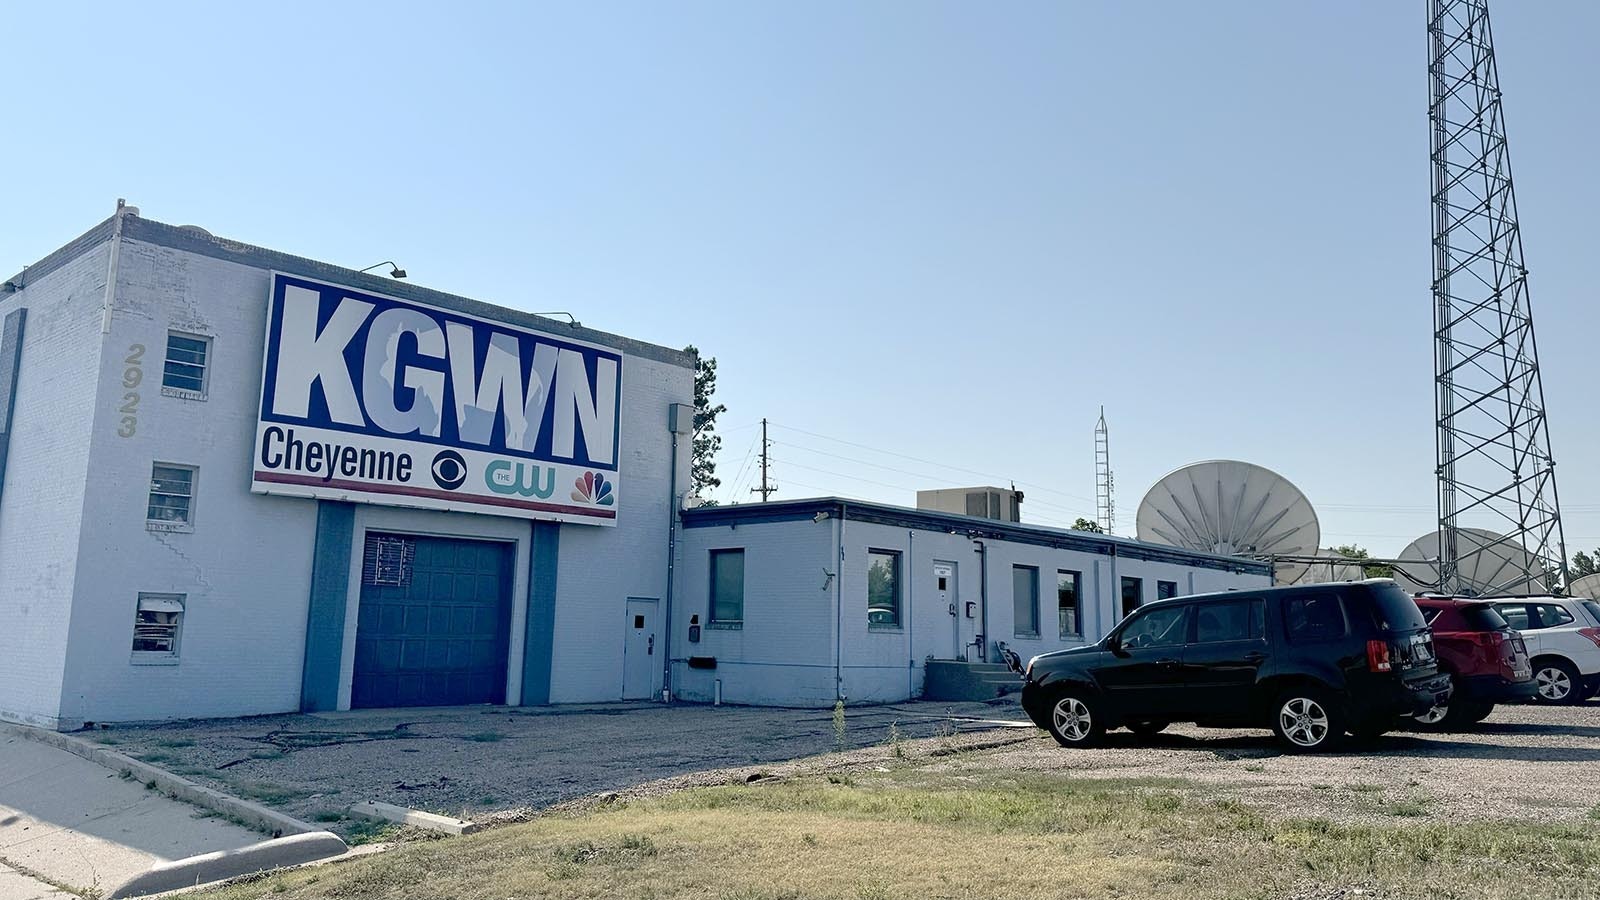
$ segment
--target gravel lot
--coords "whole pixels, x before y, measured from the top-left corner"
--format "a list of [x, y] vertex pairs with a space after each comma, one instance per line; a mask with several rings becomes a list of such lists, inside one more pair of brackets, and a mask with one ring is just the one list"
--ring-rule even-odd
[[[982, 765], [989, 770], [1068, 772], [1094, 778], [1169, 778], [1189, 781], [1191, 790], [1239, 799], [1281, 816], [1324, 818], [1345, 822], [1394, 822], [1397, 817], [1454, 821], [1515, 819], [1548, 823], [1600, 817], [1600, 798], [1594, 789], [1600, 782], [1600, 702], [1577, 707], [1500, 706], [1483, 724], [1471, 731], [1452, 733], [1394, 732], [1367, 744], [1348, 747], [1342, 752], [1304, 755], [1281, 753], [1266, 732], [1220, 730], [1175, 726], [1153, 740], [1143, 740], [1126, 731], [1111, 732], [1103, 749], [1068, 751], [1046, 738], [983, 754]], [[968, 765], [968, 760], [952, 760], [938, 766]]]
[[988, 705], [919, 703], [849, 709], [843, 736], [853, 752], [836, 753], [836, 732], [830, 711], [619, 704], [585, 707], [388, 710], [206, 721], [99, 732], [96, 738], [188, 777], [310, 819], [374, 799], [471, 818], [505, 820], [607, 790], [645, 794], [737, 779], [921, 762], [936, 770], [1050, 772], [1091, 778], [1171, 779], [1173, 788], [1249, 802], [1273, 815], [1370, 822], [1402, 819], [1574, 821], [1596, 816], [1595, 765], [1600, 762], [1600, 702], [1576, 708], [1501, 707], [1474, 732], [1435, 734], [1400, 732], [1334, 754], [1282, 755], [1266, 732], [1209, 730], [1177, 725], [1152, 741], [1115, 731], [1101, 749], [1068, 751], [1030, 727], [1014, 702]]

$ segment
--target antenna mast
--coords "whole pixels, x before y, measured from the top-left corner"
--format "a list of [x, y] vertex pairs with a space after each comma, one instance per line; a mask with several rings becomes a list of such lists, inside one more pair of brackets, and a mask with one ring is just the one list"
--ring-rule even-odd
[[[1432, 292], [1435, 317], [1438, 510], [1440, 530], [1440, 590], [1453, 593], [1484, 594], [1557, 590], [1565, 578], [1566, 560], [1523, 255], [1486, 0], [1430, 0], [1430, 121], [1434, 227]], [[1467, 526], [1489, 530], [1498, 537], [1485, 541], [1457, 539]], [[1493, 571], [1492, 583], [1469, 583], [1462, 572]], [[1479, 568], [1474, 557], [1487, 553], [1495, 564]], [[1498, 565], [1505, 558], [1526, 560], [1515, 566]]]
[[1097, 493], [1097, 520], [1104, 533], [1113, 535], [1115, 526], [1114, 487], [1114, 476], [1109, 464], [1109, 440], [1108, 429], [1102, 405], [1095, 431], [1095, 450]]

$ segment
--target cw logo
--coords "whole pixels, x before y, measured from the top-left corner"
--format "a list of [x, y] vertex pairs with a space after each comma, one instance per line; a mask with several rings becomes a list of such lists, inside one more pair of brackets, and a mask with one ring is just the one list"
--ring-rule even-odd
[[607, 506], [613, 505], [615, 500], [611, 482], [607, 481], [601, 473], [593, 472], [589, 472], [575, 480], [575, 487], [570, 496], [575, 501]]
[[522, 496], [544, 499], [551, 497], [555, 489], [555, 469], [522, 462], [513, 463], [505, 460], [495, 460], [485, 468], [485, 484], [492, 491], [502, 494], [518, 494]]

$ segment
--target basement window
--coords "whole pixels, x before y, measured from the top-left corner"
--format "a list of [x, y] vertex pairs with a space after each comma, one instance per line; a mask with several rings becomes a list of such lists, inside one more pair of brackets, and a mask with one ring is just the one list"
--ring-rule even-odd
[[163, 369], [162, 391], [164, 395], [200, 400], [205, 399], [207, 390], [210, 338], [174, 332], [169, 333]]
[[158, 462], [153, 464], [147, 508], [147, 527], [151, 530], [174, 531], [192, 531], [194, 490], [197, 470], [193, 467]]
[[132, 662], [147, 664], [172, 664], [178, 660], [186, 595], [172, 594], [140, 593], [138, 597], [132, 644]]

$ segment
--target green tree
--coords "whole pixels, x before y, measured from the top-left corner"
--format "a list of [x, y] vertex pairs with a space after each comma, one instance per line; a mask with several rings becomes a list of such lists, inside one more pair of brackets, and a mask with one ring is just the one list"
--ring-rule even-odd
[[1096, 533], [1104, 533], [1104, 529], [1096, 522], [1087, 519], [1079, 516], [1074, 523], [1069, 527], [1073, 530]]
[[[1372, 578], [1393, 578], [1394, 570], [1392, 565], [1379, 563], [1364, 565], [1363, 570], [1365, 577]], [[1335, 548], [1336, 552], [1347, 558], [1364, 560], [1370, 558], [1368, 551], [1354, 544], [1347, 544]]]
[[[1598, 571], [1594, 557], [1582, 551], [1577, 551], [1569, 561], [1570, 576], [1576, 578], [1594, 574]], [[1596, 550], [1596, 556], [1600, 556], [1600, 550]]]
[[716, 465], [715, 456], [721, 447], [722, 439], [715, 432], [716, 418], [727, 409], [723, 404], [712, 404], [717, 378], [717, 362], [715, 358], [702, 357], [695, 346], [689, 344], [684, 351], [694, 355], [696, 360], [694, 390], [695, 409], [691, 450], [691, 495], [700, 496], [706, 505], [715, 505], [715, 501], [704, 496], [706, 491], [719, 487], [723, 481], [715, 475]]

